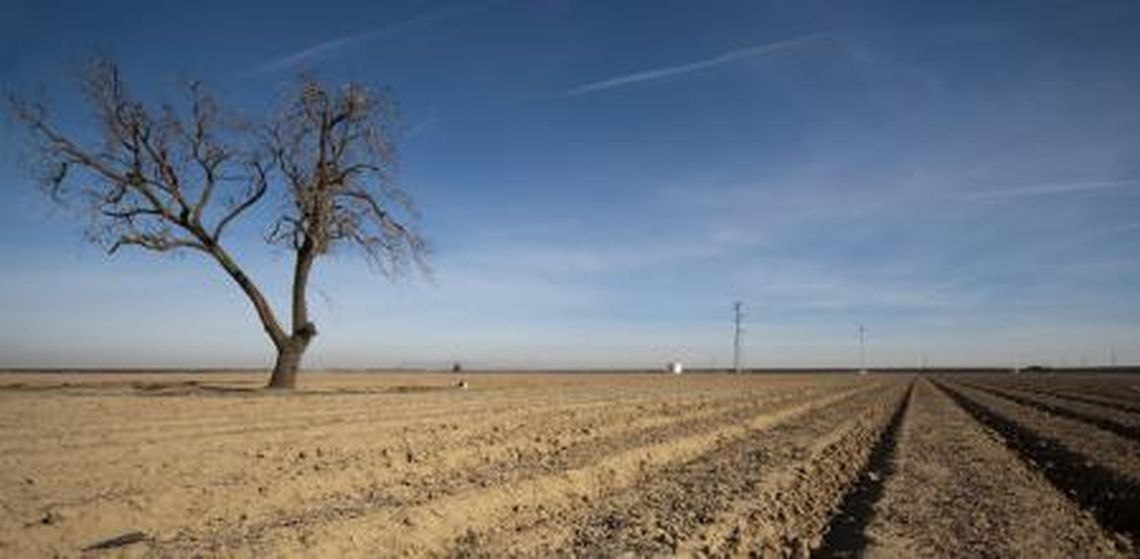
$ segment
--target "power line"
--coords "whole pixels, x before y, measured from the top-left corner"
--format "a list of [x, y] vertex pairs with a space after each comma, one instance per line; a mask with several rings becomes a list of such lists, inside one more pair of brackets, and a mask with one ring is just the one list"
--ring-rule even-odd
[[864, 325], [860, 324], [858, 329], [860, 348], [860, 374], [867, 374], [866, 361], [866, 329]]
[[741, 373], [740, 355], [741, 353], [741, 325], [743, 316], [742, 307], [742, 302], [737, 301], [733, 303], [734, 317], [734, 323], [735, 327], [734, 338], [733, 363], [734, 371], [737, 374]]

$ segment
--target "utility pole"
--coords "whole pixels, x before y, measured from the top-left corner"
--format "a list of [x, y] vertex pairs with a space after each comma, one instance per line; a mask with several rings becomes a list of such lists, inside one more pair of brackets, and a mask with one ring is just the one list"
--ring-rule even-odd
[[864, 325], [860, 324], [858, 328], [860, 348], [860, 374], [867, 374], [866, 363], [866, 352], [865, 348], [866, 334], [866, 330]]
[[741, 345], [741, 324], [743, 315], [742, 312], [742, 302], [737, 301], [733, 303], [734, 317], [734, 323], [735, 327], [734, 338], [733, 363], [734, 371], [737, 375], [741, 373], [740, 355]]

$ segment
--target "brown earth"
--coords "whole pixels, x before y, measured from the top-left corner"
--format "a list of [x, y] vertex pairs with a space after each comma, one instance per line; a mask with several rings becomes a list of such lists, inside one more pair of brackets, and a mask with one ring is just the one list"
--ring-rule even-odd
[[986, 431], [943, 393], [925, 380], [917, 383], [911, 410], [902, 428], [893, 475], [886, 481], [881, 501], [876, 506], [876, 515], [868, 530], [872, 542], [869, 557], [1040, 557], [1117, 556], [1114, 538], [1097, 524], [1093, 517], [1079, 508], [1005, 447], [1001, 439]]
[[[1133, 426], [1135, 418], [1121, 405], [1092, 379], [1058, 381], [1053, 395], [1047, 378], [1031, 386], [1005, 384], [1006, 377], [972, 377], [943, 389], [906, 375], [849, 375], [465, 374], [470, 389], [455, 388], [455, 374], [307, 374], [295, 395], [260, 391], [262, 376], [247, 374], [62, 374], [0, 373], [0, 556], [503, 556], [711, 555], [716, 556], [894, 555], [1011, 556], [1130, 554], [1136, 533], [1107, 516], [1129, 511], [1112, 502], [1085, 499], [1024, 443], [1025, 433], [1043, 433], [1067, 444], [1084, 432], [1079, 458], [1133, 479], [1135, 458], [1099, 454], [1137, 445], [1106, 425]], [[1049, 416], [1041, 403], [1067, 410], [1071, 417]]]
[[1045, 390], [1026, 389], [992, 386], [984, 384], [971, 384], [969, 385], [1014, 402], [1042, 410], [1048, 413], [1090, 424], [1123, 437], [1140, 441], [1140, 414], [1126, 409], [1052, 394]]

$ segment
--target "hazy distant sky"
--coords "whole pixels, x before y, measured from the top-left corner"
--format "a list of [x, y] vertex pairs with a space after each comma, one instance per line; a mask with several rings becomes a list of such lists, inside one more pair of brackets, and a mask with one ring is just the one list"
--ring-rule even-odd
[[[65, 126], [79, 132], [90, 126], [67, 75], [94, 48], [112, 53], [147, 100], [175, 99], [180, 79], [202, 77], [229, 105], [251, 113], [263, 110], [299, 71], [390, 86], [402, 101], [405, 123], [402, 182], [416, 198], [436, 253], [434, 281], [385, 282], [358, 259], [337, 257], [316, 271], [313, 314], [321, 331], [306, 362], [313, 367], [448, 363], [505, 366], [656, 366], [676, 357], [697, 366], [730, 364], [732, 300], [746, 303], [746, 358], [752, 366], [855, 364], [858, 324], [867, 324], [871, 364], [887, 365], [1039, 362], [1066, 363], [1140, 362], [1140, 3], [1134, 0], [916, 1], [762, 0], [740, 1], [546, 1], [230, 2], [5, 2], [0, 11], [0, 87], [26, 93], [48, 91]], [[0, 139], [0, 366], [260, 366], [269, 364], [272, 350], [247, 303], [219, 269], [192, 253], [178, 259], [127, 251], [110, 258], [82, 241], [82, 221], [43, 200], [20, 161], [21, 133], [5, 116]], [[289, 260], [257, 243], [262, 224], [250, 224], [236, 253], [282, 302]]]

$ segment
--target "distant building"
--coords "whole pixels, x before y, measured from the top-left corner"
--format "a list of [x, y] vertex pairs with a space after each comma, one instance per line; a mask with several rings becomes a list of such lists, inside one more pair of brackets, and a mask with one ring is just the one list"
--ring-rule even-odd
[[681, 374], [683, 371], [683, 366], [681, 362], [677, 361], [674, 361], [667, 364], [666, 369], [666, 373], [677, 374]]

